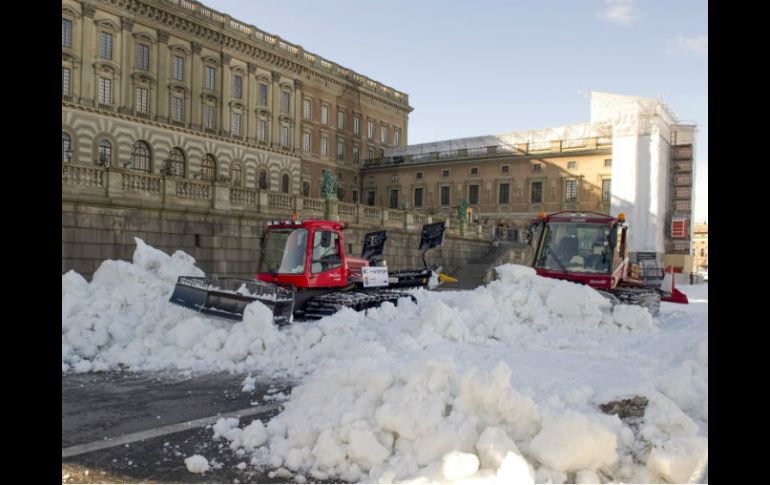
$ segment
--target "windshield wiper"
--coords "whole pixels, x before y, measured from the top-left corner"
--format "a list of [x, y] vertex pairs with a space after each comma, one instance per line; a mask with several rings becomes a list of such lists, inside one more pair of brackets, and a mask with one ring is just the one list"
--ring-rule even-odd
[[553, 250], [551, 246], [549, 244], [548, 249], [550, 253], [554, 258], [564, 272], [564, 273], [569, 274], [569, 272], [565, 266], [561, 261], [554, 250]]

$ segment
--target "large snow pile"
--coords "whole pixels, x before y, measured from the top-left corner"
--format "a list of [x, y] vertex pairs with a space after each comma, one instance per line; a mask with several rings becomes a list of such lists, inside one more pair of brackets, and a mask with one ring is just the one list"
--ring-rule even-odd
[[[639, 307], [614, 307], [591, 288], [536, 276], [531, 268], [509, 265], [498, 267], [498, 280], [472, 291], [448, 292], [416, 291], [417, 304], [403, 298], [397, 307], [389, 303], [365, 313], [345, 310], [316, 322], [298, 322], [280, 330], [272, 324], [268, 308], [256, 302], [248, 307], [243, 321], [235, 324], [204, 317], [167, 303], [178, 275], [201, 275], [192, 258], [179, 250], [171, 257], [138, 241], [133, 263], [106, 260], [89, 283], [72, 271], [62, 276], [62, 371], [84, 372], [125, 366], [138, 370], [157, 370], [258, 372], [302, 378], [279, 415], [267, 423], [255, 421], [239, 429], [237, 420], [217, 422], [213, 439], [228, 439], [232, 448], [252, 453], [252, 465], [269, 467], [282, 476], [300, 473], [320, 480], [453, 482], [496, 481], [501, 483], [686, 481], [707, 457], [708, 414], [707, 285], [688, 307], [664, 303], [658, 319]], [[639, 418], [605, 414], [598, 406], [643, 395], [647, 403]]]

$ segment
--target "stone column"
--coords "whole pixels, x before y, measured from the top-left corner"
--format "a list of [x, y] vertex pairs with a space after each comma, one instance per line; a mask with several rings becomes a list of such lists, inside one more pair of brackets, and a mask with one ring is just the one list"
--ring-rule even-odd
[[162, 122], [168, 122], [169, 103], [168, 82], [170, 69], [168, 42], [169, 38], [169, 33], [162, 31], [158, 31], [158, 37], [159, 41], [158, 46], [157, 79], [156, 92], [157, 90], [156, 119]]
[[272, 99], [272, 105], [270, 110], [273, 115], [270, 121], [270, 137], [271, 141], [270, 146], [280, 148], [280, 120], [283, 115], [281, 111], [281, 99], [282, 95], [279, 83], [280, 79], [280, 73], [276, 72], [272, 72], [272, 90], [273, 94]]
[[82, 27], [81, 34], [81, 51], [82, 55], [81, 62], [80, 102], [85, 105], [90, 106], [94, 106], [96, 97], [95, 78], [93, 63], [95, 57], [95, 26], [93, 21], [95, 10], [94, 6], [87, 3], [82, 3], [82, 10], [83, 15], [81, 23]]
[[219, 131], [221, 135], [228, 136], [231, 132], [230, 102], [232, 94], [232, 75], [230, 66], [231, 58], [230, 54], [222, 53], [221, 55], [222, 73], [220, 77], [221, 81], [221, 110], [220, 108], [221, 123]]
[[201, 107], [202, 65], [200, 57], [202, 47], [200, 43], [192, 42], [192, 56], [190, 80], [190, 87], [191, 105], [189, 118], [192, 129], [201, 130]]
[[122, 28], [121, 37], [121, 76], [119, 94], [119, 98], [116, 103], [118, 106], [118, 112], [123, 113], [131, 113], [133, 110], [131, 90], [132, 86], [131, 78], [131, 74], [133, 63], [133, 40], [132, 35], [134, 20], [127, 17], [121, 17], [121, 24]]
[[244, 138], [246, 142], [256, 143], [256, 130], [251, 128], [252, 126], [256, 127], [256, 119], [254, 119], [254, 123], [251, 123], [252, 117], [254, 117], [254, 111], [257, 104], [256, 97], [258, 89], [257, 82], [255, 78], [256, 69], [256, 65], [252, 63], [248, 63], [247, 68], [247, 74], [245, 82], [245, 100], [246, 108], [242, 118]]
[[292, 125], [293, 133], [293, 142], [292, 146], [295, 152], [299, 152], [302, 146], [301, 137], [301, 131], [299, 122], [302, 118], [302, 90], [304, 83], [300, 80], [294, 79], [294, 100], [293, 121]]

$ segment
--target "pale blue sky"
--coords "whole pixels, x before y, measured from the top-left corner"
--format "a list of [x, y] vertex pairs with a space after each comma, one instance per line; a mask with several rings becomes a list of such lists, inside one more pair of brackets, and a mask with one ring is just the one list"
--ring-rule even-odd
[[205, 5], [304, 47], [302, 48], [408, 94], [411, 106], [409, 144], [590, 122], [590, 100], [579, 93], [592, 90], [664, 99], [681, 120], [695, 122], [699, 128], [697, 143], [696, 222], [707, 218], [708, 128], [708, 3], [704, 0], [651, 1], [635, 0], [526, 1], [500, 0], [393, 0], [385, 1], [337, 0], [203, 0]]

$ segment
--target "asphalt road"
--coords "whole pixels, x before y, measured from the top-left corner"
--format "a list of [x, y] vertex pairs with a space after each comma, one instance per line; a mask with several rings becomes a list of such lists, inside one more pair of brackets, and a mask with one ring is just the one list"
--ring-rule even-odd
[[[241, 427], [257, 418], [265, 422], [281, 411], [280, 400], [270, 397], [278, 393], [289, 394], [294, 383], [258, 378], [253, 392], [241, 392], [244, 375], [211, 374], [186, 377], [170, 374], [126, 373], [62, 374], [62, 483], [242, 483], [246, 482], [279, 483], [288, 479], [271, 479], [265, 471], [257, 471], [251, 465], [240, 471], [236, 466], [241, 462], [248, 464], [249, 458], [236, 456], [226, 440], [213, 440], [213, 431], [209, 428], [220, 416], [240, 417]], [[212, 470], [201, 475], [188, 472], [183, 459], [194, 454], [201, 454], [209, 460]]]

